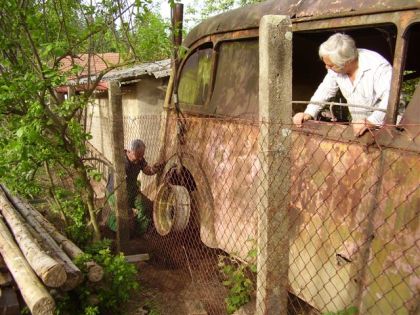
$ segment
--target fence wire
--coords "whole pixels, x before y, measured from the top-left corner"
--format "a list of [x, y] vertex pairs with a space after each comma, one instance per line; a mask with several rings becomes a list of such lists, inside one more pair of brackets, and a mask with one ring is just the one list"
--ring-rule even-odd
[[[180, 120], [174, 116], [164, 120], [158, 115], [124, 119], [125, 144], [137, 137], [146, 143], [146, 160], [151, 164], [160, 160], [166, 161], [166, 167], [156, 176], [140, 175], [142, 193], [154, 204], [142, 207], [150, 221], [147, 231], [137, 237], [152, 257], [150, 264], [160, 268], [162, 277], [170, 278], [165, 272], [170, 269], [181, 276], [182, 287], [172, 283], [167, 290], [179, 293], [178, 301], [195, 309], [172, 304], [156, 291], [155, 298], [163, 314], [228, 314], [262, 314], [266, 308], [265, 303], [276, 290], [287, 287], [288, 303], [287, 310], [276, 310], [275, 314], [321, 314], [356, 309], [361, 314], [418, 314], [420, 281], [420, 237], [419, 220], [420, 198], [420, 126], [385, 126], [360, 138], [353, 138], [351, 125], [308, 122], [302, 129], [276, 122], [252, 122], [235, 119], [191, 117]], [[92, 120], [92, 144], [106, 155], [108, 149], [99, 146], [108, 135], [95, 133], [108, 122], [97, 117]], [[275, 271], [286, 273], [286, 281]]]

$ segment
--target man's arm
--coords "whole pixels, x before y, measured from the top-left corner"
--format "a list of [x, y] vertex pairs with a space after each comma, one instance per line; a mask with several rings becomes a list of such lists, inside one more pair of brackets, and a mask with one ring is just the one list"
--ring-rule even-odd
[[[388, 105], [390, 89], [391, 82], [392, 76], [392, 69], [391, 65], [387, 64], [388, 65], [382, 65], [376, 72], [374, 76], [374, 89], [376, 94], [380, 100], [377, 107], [386, 110]], [[384, 121], [385, 117], [385, 113], [380, 111], [374, 111], [367, 119], [371, 124], [378, 125], [382, 125]]]
[[165, 166], [165, 162], [156, 162], [153, 166], [147, 165], [143, 168], [142, 172], [147, 175], [150, 175], [148, 176], [154, 175], [161, 170]]
[[[384, 64], [376, 70], [374, 77], [374, 89], [375, 93], [380, 101], [377, 107], [385, 110], [387, 109], [389, 97], [390, 89], [392, 74], [392, 67], [388, 64]], [[385, 117], [385, 113], [381, 111], [374, 111], [371, 115], [362, 122], [353, 124], [353, 130], [356, 137], [362, 136], [367, 130], [371, 129], [383, 124]]]
[[[323, 102], [328, 100], [337, 94], [338, 86], [336, 78], [336, 74], [329, 69], [326, 75], [314, 94], [311, 99], [311, 101], [316, 102]], [[301, 127], [303, 122], [312, 119], [314, 119], [322, 108], [322, 106], [314, 104], [309, 103], [305, 111], [296, 114], [293, 118], [293, 122], [297, 127]]]

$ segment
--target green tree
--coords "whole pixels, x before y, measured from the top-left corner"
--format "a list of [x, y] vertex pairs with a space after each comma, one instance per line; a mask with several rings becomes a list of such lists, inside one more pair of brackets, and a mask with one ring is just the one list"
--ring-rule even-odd
[[164, 59], [170, 57], [172, 46], [170, 39], [170, 26], [168, 22], [165, 22], [159, 14], [149, 10], [147, 10], [143, 13], [138, 15], [136, 18], [134, 37], [134, 42], [137, 49], [139, 58], [144, 61], [151, 61]]
[[0, 4], [0, 181], [16, 192], [28, 196], [49, 195], [56, 203], [67, 223], [82, 230], [88, 226], [93, 233], [94, 239], [100, 239], [100, 231], [97, 223], [91, 179], [98, 176], [85, 162], [86, 150], [86, 142], [90, 137], [83, 125], [83, 112], [96, 86], [104, 74], [118, 65], [112, 65], [86, 84], [83, 91], [65, 100], [60, 99], [56, 92], [58, 87], [65, 85], [70, 76], [77, 83], [81, 69], [75, 63], [64, 72], [59, 69], [63, 59], [83, 54], [94, 54], [111, 50], [123, 53], [126, 57], [124, 65], [165, 55], [164, 50], [155, 55], [147, 48], [159, 46], [158, 40], [164, 41], [164, 48], [169, 45], [163, 37], [156, 40], [151, 37], [136, 43], [137, 31], [144, 31], [146, 26], [150, 29], [157, 25], [160, 32], [164, 32], [164, 26], [151, 14], [140, 14], [150, 5], [150, 1], [104, 0], [89, 4], [80, 0], [2, 0]]
[[262, 2], [265, 0], [203, 0], [201, 6], [193, 5], [189, 5], [186, 10], [187, 20], [192, 21], [194, 25], [209, 17], [225, 12], [229, 10], [247, 5]]

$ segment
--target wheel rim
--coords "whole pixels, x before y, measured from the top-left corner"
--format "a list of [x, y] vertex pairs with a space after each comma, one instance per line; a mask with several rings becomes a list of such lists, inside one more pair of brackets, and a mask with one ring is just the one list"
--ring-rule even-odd
[[171, 232], [179, 232], [184, 230], [187, 226], [189, 221], [191, 205], [190, 197], [188, 191], [185, 187], [176, 185], [164, 184], [159, 187], [153, 209], [153, 219], [156, 230], [160, 235], [164, 236]]

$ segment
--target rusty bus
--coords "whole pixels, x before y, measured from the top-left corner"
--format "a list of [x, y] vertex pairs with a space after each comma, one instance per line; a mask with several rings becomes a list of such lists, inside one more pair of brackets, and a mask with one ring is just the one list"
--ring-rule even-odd
[[[264, 161], [258, 158], [260, 133], [259, 80], [259, 43], [261, 18], [266, 15], [285, 15], [290, 17], [292, 32], [292, 93], [294, 101], [309, 100], [325, 73], [317, 52], [319, 45], [334, 32], [344, 32], [352, 36], [359, 47], [377, 51], [393, 65], [392, 86], [386, 120], [390, 128], [375, 130], [360, 138], [354, 137], [348, 124], [308, 121], [299, 129], [291, 127], [291, 199], [288, 212], [293, 225], [289, 229], [289, 291], [321, 312], [336, 311], [355, 304], [363, 314], [414, 314], [418, 308], [420, 276], [419, 272], [420, 144], [420, 91], [418, 86], [403, 115], [407, 128], [395, 127], [400, 101], [401, 87], [406, 79], [418, 77], [420, 69], [420, 19], [419, 0], [346, 1], [284, 0], [267, 2], [234, 10], [205, 20], [190, 32], [183, 44], [188, 50], [170, 84], [165, 110], [166, 124], [162, 134], [162, 156], [169, 161], [158, 181], [159, 187], [155, 200], [155, 226], [161, 235], [182, 230], [188, 222], [191, 213], [181, 215], [171, 222], [172, 216], [165, 215], [172, 200], [191, 197], [198, 209], [201, 241], [208, 247], [217, 248], [247, 260], [246, 241], [258, 237], [258, 219], [256, 214], [261, 196], [258, 175]], [[306, 106], [298, 103], [289, 104], [291, 114], [300, 111]], [[341, 110], [332, 114], [345, 121], [347, 113]]]

